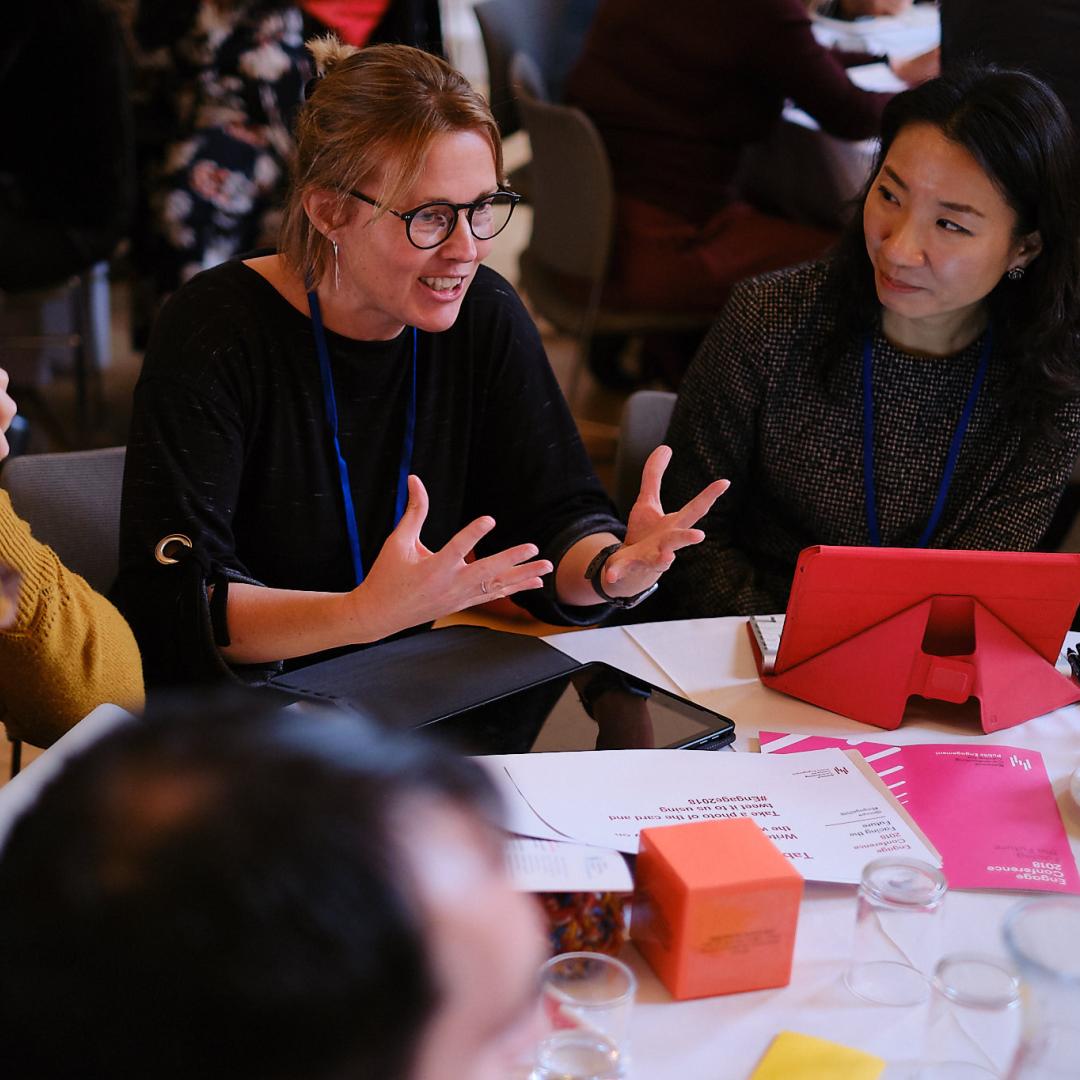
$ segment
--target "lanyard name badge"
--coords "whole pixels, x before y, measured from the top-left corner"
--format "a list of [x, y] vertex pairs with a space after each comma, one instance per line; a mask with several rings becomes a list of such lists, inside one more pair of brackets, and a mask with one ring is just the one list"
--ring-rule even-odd
[[[921, 548], [927, 547], [939, 524], [953, 478], [959, 453], [987, 372], [992, 348], [992, 328], [987, 327], [976, 373], [950, 444], [943, 473], [930, 517], [916, 545]], [[864, 337], [862, 377], [863, 399], [863, 463], [866, 518], [872, 545], [881, 547], [874, 474], [874, 417], [872, 383], [873, 347], [871, 334]]]
[[[325, 415], [335, 454], [343, 500], [346, 527], [356, 586], [364, 580], [365, 570], [361, 553], [356, 511], [351, 488], [348, 467], [341, 450], [338, 432], [338, 416], [326, 336], [317, 295], [313, 289], [307, 295], [322, 383]], [[411, 468], [415, 438], [416, 417], [417, 329], [412, 327], [412, 350], [411, 379], [395, 500], [394, 529], [398, 525], [404, 513], [408, 497], [408, 478]]]

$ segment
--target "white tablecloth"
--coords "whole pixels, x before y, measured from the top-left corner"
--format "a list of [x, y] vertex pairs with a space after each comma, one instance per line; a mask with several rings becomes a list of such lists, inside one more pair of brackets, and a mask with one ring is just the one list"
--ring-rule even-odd
[[[632, 1047], [634, 1080], [741, 1080], [749, 1076], [771, 1039], [782, 1030], [792, 1030], [841, 1042], [895, 1061], [917, 1058], [926, 1020], [924, 1008], [891, 1008], [861, 1003], [840, 982], [850, 950], [855, 913], [855, 891], [852, 887], [808, 885], [800, 915], [792, 981], [786, 988], [675, 1003], [631, 945], [625, 956], [640, 978]], [[758, 681], [743, 618], [723, 618], [602, 629], [552, 636], [547, 641], [579, 660], [604, 660], [733, 717], [737, 724], [737, 750], [755, 750], [758, 730], [825, 734], [900, 743], [939, 742], [1005, 744], [1038, 750], [1044, 757], [1075, 856], [1080, 854], [1080, 810], [1069, 795], [1069, 776], [1080, 763], [1080, 706], [1073, 706], [991, 735], [983, 735], [974, 711], [960, 718], [935, 711], [931, 704], [893, 732], [882, 732], [764, 688]], [[1004, 955], [1000, 930], [1006, 911], [1029, 893], [953, 891], [945, 905], [945, 952], [972, 950]], [[984, 1049], [1001, 1069], [1007, 1064], [1019, 1034], [1019, 1016], [1013, 1015]], [[957, 1033], [958, 1051], [964, 1037]]]

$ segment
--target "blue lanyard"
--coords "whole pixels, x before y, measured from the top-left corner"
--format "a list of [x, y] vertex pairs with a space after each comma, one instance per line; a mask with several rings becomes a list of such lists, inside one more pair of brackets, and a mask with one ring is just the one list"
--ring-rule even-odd
[[[987, 372], [992, 348], [992, 329], [988, 327], [975, 376], [949, 447], [944, 470], [930, 517], [916, 545], [921, 548], [928, 545], [937, 528], [942, 515], [960, 451], [977, 400]], [[864, 338], [862, 383], [863, 391], [863, 461], [866, 519], [872, 545], [881, 547], [874, 474], [874, 451], [873, 447], [874, 421], [872, 382], [873, 352], [872, 338], [869, 334]]]
[[[346, 525], [356, 585], [360, 585], [365, 576], [355, 506], [353, 501], [348, 467], [341, 450], [338, 432], [338, 417], [329, 354], [319, 301], [315, 291], [310, 291], [307, 295], [321, 374], [326, 420], [336, 458], [343, 500]], [[408, 497], [408, 478], [411, 468], [415, 438], [416, 410], [417, 331], [415, 326], [412, 330], [412, 366], [410, 391], [396, 493], [394, 524], [395, 529], [403, 516]]]

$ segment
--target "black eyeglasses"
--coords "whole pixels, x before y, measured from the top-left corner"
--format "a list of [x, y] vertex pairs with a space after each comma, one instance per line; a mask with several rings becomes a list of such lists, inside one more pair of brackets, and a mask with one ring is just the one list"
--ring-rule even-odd
[[[446, 241], [454, 231], [460, 211], [464, 211], [472, 234], [478, 240], [492, 239], [506, 227], [521, 196], [513, 192], [501, 190], [470, 203], [429, 202], [405, 212], [399, 212], [386, 207], [388, 212], [405, 222], [407, 239], [417, 248], [426, 250], [436, 247]], [[353, 189], [350, 195], [374, 207], [381, 206], [375, 200]]]

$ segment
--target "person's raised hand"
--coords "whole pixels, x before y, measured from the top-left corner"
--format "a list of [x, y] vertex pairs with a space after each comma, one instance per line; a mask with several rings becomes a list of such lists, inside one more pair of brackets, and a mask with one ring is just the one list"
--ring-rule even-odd
[[628, 518], [627, 534], [623, 546], [608, 559], [601, 573], [601, 587], [609, 596], [624, 597], [633, 596], [652, 586], [672, 564], [679, 549], [701, 542], [705, 536], [703, 531], [694, 527], [730, 485], [726, 478], [713, 481], [680, 509], [666, 514], [660, 500], [661, 481], [672, 456], [671, 448], [662, 444], [654, 450], [645, 463], [640, 491]]
[[496, 526], [493, 517], [481, 516], [464, 527], [440, 551], [430, 551], [419, 538], [428, 513], [429, 503], [425, 487], [416, 475], [408, 476], [409, 501], [400, 522], [387, 539], [362, 584], [353, 591], [354, 616], [364, 631], [363, 640], [377, 640], [402, 630], [431, 621], [499, 597], [542, 586], [542, 576], [553, 571], [550, 561], [535, 558], [539, 551], [534, 544], [523, 544], [471, 562], [465, 560], [476, 544]]
[[909, 86], [915, 86], [939, 76], [941, 72], [941, 66], [940, 47], [935, 47], [921, 54], [903, 59], [890, 59], [889, 65], [894, 74]]
[[9, 377], [6, 371], [0, 367], [0, 461], [4, 460], [9, 452], [9, 446], [4, 433], [6, 432], [16, 414], [17, 409], [14, 401], [7, 392]]
[[871, 16], [891, 16], [900, 14], [911, 6], [912, 0], [840, 0], [840, 9], [844, 16], [850, 19]]

